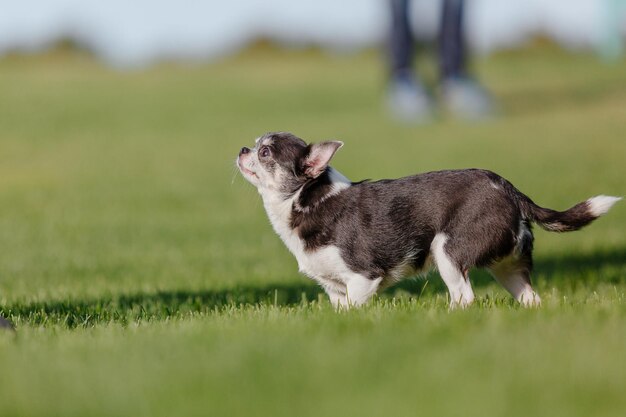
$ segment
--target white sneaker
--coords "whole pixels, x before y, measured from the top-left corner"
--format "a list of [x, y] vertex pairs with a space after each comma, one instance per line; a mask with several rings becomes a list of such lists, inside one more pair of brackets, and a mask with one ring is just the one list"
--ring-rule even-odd
[[417, 123], [423, 123], [431, 120], [433, 116], [432, 101], [422, 85], [414, 80], [406, 78], [398, 78], [391, 81], [387, 94], [387, 107], [392, 116], [397, 120], [404, 122]]
[[441, 87], [442, 106], [449, 112], [458, 117], [469, 120], [481, 120], [486, 119], [494, 115], [494, 106], [492, 97], [482, 86], [472, 79], [463, 77], [450, 79], [443, 81]]

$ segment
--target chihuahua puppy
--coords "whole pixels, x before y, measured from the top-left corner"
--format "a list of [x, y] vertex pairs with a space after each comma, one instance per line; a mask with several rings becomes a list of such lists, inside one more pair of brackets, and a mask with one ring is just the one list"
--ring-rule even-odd
[[267, 133], [257, 139], [254, 148], [242, 147], [236, 163], [244, 177], [258, 189], [273, 228], [296, 258], [300, 271], [317, 281], [324, 288], [334, 307], [360, 306], [378, 292], [402, 279], [427, 271], [431, 261], [436, 266], [449, 291], [451, 307], [469, 305], [475, 299], [468, 273], [472, 267], [486, 267], [497, 281], [524, 306], [540, 305], [540, 298], [531, 285], [533, 237], [531, 224], [536, 223], [548, 231], [563, 232], [580, 229], [608, 211], [620, 198], [600, 195], [589, 199], [561, 212], [540, 207], [505, 179], [490, 171], [478, 169], [449, 170], [433, 172], [391, 180], [351, 182], [328, 163], [343, 143], [335, 140], [310, 145], [291, 133]]

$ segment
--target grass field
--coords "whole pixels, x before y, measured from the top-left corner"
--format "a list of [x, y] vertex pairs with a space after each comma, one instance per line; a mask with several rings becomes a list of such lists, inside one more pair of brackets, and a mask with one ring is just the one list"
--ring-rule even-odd
[[536, 286], [545, 303], [539, 310], [521, 310], [485, 273], [473, 273], [478, 302], [466, 311], [447, 311], [445, 290], [436, 274], [392, 288], [362, 310], [336, 313], [314, 284], [298, 274], [296, 263], [270, 228], [256, 191], [235, 172], [233, 162], [239, 148], [266, 131], [289, 130], [313, 142], [334, 137], [346, 142], [333, 165], [352, 179], [394, 177], [443, 168], [484, 167], [502, 174], [541, 205], [562, 209], [596, 194], [626, 195], [626, 62], [605, 66], [590, 56], [567, 54], [543, 47], [485, 58], [475, 65], [501, 104], [501, 118], [476, 125], [447, 119], [425, 126], [399, 126], [390, 122], [381, 108], [384, 73], [376, 53], [340, 57], [314, 52], [283, 52], [259, 48], [213, 65], [185, 66], [166, 64], [147, 70], [122, 73], [107, 69], [83, 54], [59, 51], [41, 56], [3, 58], [0, 68], [0, 312], [17, 324], [17, 335], [0, 332], [0, 416], [169, 416], [188, 415], [355, 416], [622, 416], [626, 407], [626, 206], [622, 201], [606, 216], [581, 232], [559, 235], [536, 231]]

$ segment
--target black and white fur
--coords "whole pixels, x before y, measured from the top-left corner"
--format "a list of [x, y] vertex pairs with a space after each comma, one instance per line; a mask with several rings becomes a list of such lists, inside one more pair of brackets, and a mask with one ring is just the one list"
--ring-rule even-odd
[[334, 306], [348, 307], [362, 305], [376, 293], [402, 279], [427, 270], [431, 262], [436, 266], [449, 291], [451, 307], [470, 305], [475, 297], [467, 274], [472, 267], [484, 267], [524, 306], [540, 305], [540, 298], [531, 286], [533, 236], [531, 223], [536, 223], [547, 230], [560, 232], [577, 230], [607, 212], [619, 198], [607, 196], [593, 197], [563, 212], [540, 207], [505, 179], [490, 171], [477, 169], [437, 171], [393, 180], [351, 182], [328, 164], [343, 142], [330, 141], [309, 145], [291, 133], [267, 133], [257, 139], [254, 149], [242, 148], [236, 163], [246, 179], [257, 187], [273, 227], [297, 260], [300, 271], [317, 281], [325, 290]]

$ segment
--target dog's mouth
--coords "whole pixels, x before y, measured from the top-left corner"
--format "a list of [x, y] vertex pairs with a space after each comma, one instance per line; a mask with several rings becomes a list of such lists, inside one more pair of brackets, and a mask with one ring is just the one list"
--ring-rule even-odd
[[252, 171], [246, 168], [238, 161], [238, 163], [237, 163], [240, 170], [245, 174], [249, 176], [254, 177], [258, 179], [258, 177], [255, 172]]

